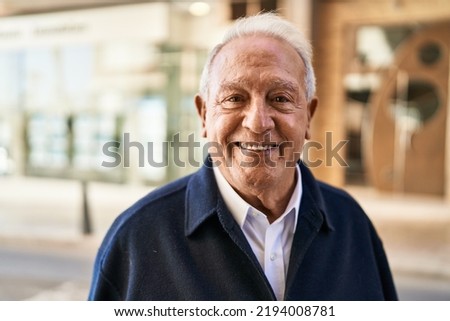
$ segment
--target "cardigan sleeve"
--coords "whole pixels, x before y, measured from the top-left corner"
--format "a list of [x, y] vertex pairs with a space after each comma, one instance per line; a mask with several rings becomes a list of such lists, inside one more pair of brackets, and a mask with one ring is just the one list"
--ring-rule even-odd
[[122, 278], [126, 279], [123, 259], [126, 260], [124, 253], [121, 246], [121, 239], [118, 234], [118, 220], [116, 220], [104, 239], [97, 254], [94, 266], [92, 280], [88, 300], [95, 300], [105, 301], [110, 300], [125, 300], [119, 289], [119, 285], [123, 282]]
[[94, 277], [92, 282], [88, 300], [93, 301], [114, 301], [123, 300], [120, 295], [116, 288], [112, 283], [103, 273], [100, 267], [94, 269]]
[[373, 227], [372, 229], [372, 236], [374, 239], [374, 249], [377, 262], [377, 266], [379, 271], [380, 279], [383, 289], [385, 300], [390, 301], [394, 301], [398, 300], [398, 297], [393, 279], [393, 277], [389, 266], [388, 259], [385, 252], [382, 241], [376, 233]]

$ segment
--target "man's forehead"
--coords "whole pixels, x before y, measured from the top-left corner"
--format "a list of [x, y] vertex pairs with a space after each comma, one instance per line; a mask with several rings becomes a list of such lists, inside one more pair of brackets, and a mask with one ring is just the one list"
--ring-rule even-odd
[[232, 59], [237, 60], [244, 58], [248, 58], [260, 56], [276, 56], [281, 50], [286, 52], [286, 47], [290, 47], [294, 50], [288, 43], [280, 39], [264, 35], [253, 35], [251, 36], [245, 36], [234, 39], [224, 45], [219, 51], [216, 56], [216, 58], [221, 57], [226, 60]]
[[[219, 85], [222, 90], [230, 90], [244, 88], [250, 88], [257, 85], [254, 79], [249, 79], [245, 77], [239, 77], [235, 78], [225, 78], [220, 81]], [[283, 77], [283, 78], [279, 77], [275, 75], [268, 75], [266, 82], [271, 88], [281, 88], [292, 91], [295, 91], [299, 89], [299, 83], [296, 79]]]
[[218, 51], [211, 64], [211, 69], [216, 69], [216, 71], [223, 71], [228, 73], [233, 72], [232, 67], [245, 67], [245, 69], [261, 68], [270, 67], [270, 65], [278, 63], [281, 68], [283, 66], [288, 69], [296, 69], [297, 67], [304, 70], [304, 64], [302, 59], [295, 49], [285, 41], [274, 37], [263, 35], [253, 35], [251, 36], [245, 36], [232, 40], [226, 44]]

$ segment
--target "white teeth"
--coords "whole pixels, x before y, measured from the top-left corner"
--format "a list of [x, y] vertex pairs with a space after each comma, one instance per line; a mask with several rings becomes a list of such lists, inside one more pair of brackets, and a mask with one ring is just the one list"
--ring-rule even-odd
[[242, 143], [240, 144], [241, 148], [249, 150], [260, 151], [264, 151], [268, 150], [273, 147], [275, 147], [276, 146], [268, 145], [251, 144], [249, 143]]

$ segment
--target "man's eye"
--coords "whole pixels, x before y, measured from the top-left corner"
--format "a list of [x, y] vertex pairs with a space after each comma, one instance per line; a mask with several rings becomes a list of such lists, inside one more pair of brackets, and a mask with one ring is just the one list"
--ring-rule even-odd
[[275, 97], [274, 101], [278, 103], [285, 103], [290, 101], [289, 99], [283, 96], [279, 96]]
[[236, 96], [231, 96], [233, 97], [228, 97], [230, 98], [226, 99], [226, 101], [231, 102], [240, 102], [242, 101], [242, 97]]
[[245, 97], [244, 97], [241, 95], [231, 95], [224, 98], [220, 101], [220, 104], [223, 108], [228, 109], [234, 109], [242, 107], [245, 102]]

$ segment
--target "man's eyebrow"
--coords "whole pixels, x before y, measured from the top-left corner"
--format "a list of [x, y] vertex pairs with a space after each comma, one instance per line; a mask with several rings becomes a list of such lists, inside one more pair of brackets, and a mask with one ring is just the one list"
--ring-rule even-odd
[[227, 81], [226, 81], [220, 84], [220, 86], [222, 89], [226, 89], [231, 90], [240, 89], [244, 87], [248, 87], [251, 83], [250, 81], [243, 79], [235, 79], [237, 80]]
[[[252, 82], [248, 80], [244, 79], [236, 79], [229, 81], [225, 81], [220, 84], [220, 88], [224, 90], [237, 90], [250, 87], [252, 84]], [[275, 79], [272, 81], [270, 86], [271, 90], [278, 89], [283, 89], [291, 91], [298, 91], [299, 89], [299, 84], [289, 80], [279, 79]]]
[[271, 88], [274, 89], [280, 88], [289, 90], [290, 91], [298, 91], [299, 89], [299, 85], [291, 81], [278, 79], [273, 81], [272, 82]]

